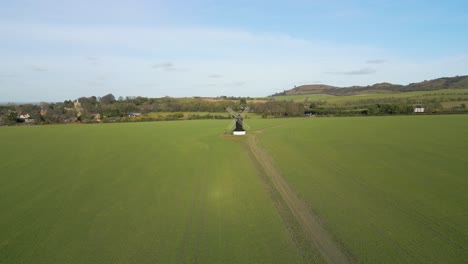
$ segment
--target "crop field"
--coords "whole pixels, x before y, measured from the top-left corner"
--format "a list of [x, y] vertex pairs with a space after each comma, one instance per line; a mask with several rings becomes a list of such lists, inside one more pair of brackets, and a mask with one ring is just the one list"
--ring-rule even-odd
[[277, 164], [286, 180], [302, 199], [321, 217], [326, 227], [358, 262], [373, 263], [461, 263], [467, 261], [468, 236], [468, 115], [458, 116], [444, 116], [349, 118], [318, 118], [278, 121], [278, 126], [273, 129], [265, 129], [260, 136], [261, 142]]
[[[0, 263], [306, 263], [345, 259], [351, 262], [374, 263], [458, 263], [466, 261], [468, 246], [468, 115], [451, 116], [417, 116], [333, 118], [252, 119], [247, 122], [253, 130], [245, 137], [235, 138], [223, 134], [230, 120], [206, 120], [138, 123], [5, 127], [0, 128]], [[315, 240], [308, 246], [300, 241], [309, 239]]]
[[[175, 112], [177, 113], [171, 112], [152, 112], [147, 114], [147, 116], [155, 118], [160, 117], [165, 117], [170, 116], [176, 114], [181, 114], [184, 116], [179, 119], [187, 119], [191, 117], [192, 116], [205, 116], [209, 115], [214, 116], [222, 116], [226, 118], [231, 118], [231, 116], [228, 112], [224, 111], [226, 112]], [[246, 117], [248, 119], [260, 119], [262, 115], [255, 113], [248, 113]]]
[[301, 259], [266, 192], [244, 148], [238, 143], [220, 138], [229, 120], [194, 121], [52, 126], [10, 127], [0, 129], [0, 263], [239, 263], [259, 262], [299, 263]]
[[445, 90], [424, 91], [420, 91], [401, 93], [387, 93], [367, 94], [363, 94], [344, 96], [339, 96], [324, 94], [309, 94], [301, 95], [279, 96], [275, 96], [276, 100], [285, 101], [305, 102], [306, 98], [309, 102], [314, 101], [325, 101], [330, 104], [342, 105], [346, 104], [350, 105], [362, 103], [363, 101], [368, 100], [395, 99], [399, 100], [403, 99], [420, 100], [421, 102], [435, 99], [445, 101], [464, 101], [468, 100], [468, 89], [443, 89]]

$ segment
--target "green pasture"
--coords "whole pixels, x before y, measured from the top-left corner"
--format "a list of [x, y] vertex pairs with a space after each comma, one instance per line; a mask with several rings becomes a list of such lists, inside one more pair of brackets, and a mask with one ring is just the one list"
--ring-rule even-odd
[[447, 109], [453, 108], [460, 107], [460, 105], [464, 104], [466, 108], [467, 106], [468, 108], [468, 100], [464, 101], [458, 101], [444, 102], [443, 101], [442, 106]]
[[298, 263], [301, 258], [267, 193], [244, 147], [240, 143], [220, 138], [229, 120], [205, 120], [201, 121], [185, 121], [86, 125], [66, 125], [19, 127], [0, 127], [0, 263]]
[[[189, 116], [209, 116], [207, 115], [216, 116], [222, 116], [227, 118], [231, 118], [231, 114], [226, 111], [224, 112], [152, 112], [147, 114], [147, 116], [152, 118], [165, 117], [172, 116], [175, 114], [180, 113], [184, 116], [180, 119], [187, 119], [191, 117]], [[247, 119], [257, 119], [261, 118], [261, 114], [255, 113], [247, 113], [245, 117]]]
[[420, 91], [400, 93], [387, 93], [367, 94], [363, 94], [344, 96], [339, 96], [323, 94], [310, 94], [302, 95], [280, 96], [274, 97], [278, 100], [285, 101], [305, 102], [306, 98], [309, 102], [318, 101], [325, 101], [330, 104], [342, 105], [349, 104], [347, 105], [360, 104], [367, 100], [397, 99], [399, 100], [404, 99], [419, 100], [423, 102], [435, 99], [443, 101], [464, 101], [468, 100], [468, 89], [443, 89], [445, 90], [424, 91]]
[[288, 101], [301, 102], [305, 102], [306, 100], [311, 101], [324, 101], [333, 100], [333, 98], [338, 97], [338, 96], [326, 94], [306, 94], [302, 95], [293, 95], [275, 96], [274, 99], [280, 101]]
[[[266, 189], [248, 149], [241, 143], [222, 136], [230, 120], [182, 121], [108, 124], [0, 127], [0, 263], [304, 263], [301, 251], [292, 240], [287, 226]], [[248, 122], [260, 143], [274, 159], [276, 165], [292, 188], [320, 218], [325, 227], [341, 245], [355, 263], [466, 263], [468, 246], [468, 115], [450, 116], [409, 116], [330, 118], [253, 119]]]
[[462, 263], [467, 261], [468, 240], [468, 115], [456, 116], [417, 116], [350, 118], [319, 118], [279, 120], [259, 120], [261, 126], [268, 127], [259, 136], [261, 143], [273, 157], [285, 178], [296, 191], [322, 219], [326, 227], [358, 262], [369, 263]]

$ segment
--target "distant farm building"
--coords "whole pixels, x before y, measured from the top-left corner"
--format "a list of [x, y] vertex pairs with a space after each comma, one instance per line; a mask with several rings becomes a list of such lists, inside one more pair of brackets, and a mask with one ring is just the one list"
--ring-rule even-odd
[[101, 115], [98, 113], [91, 113], [91, 117], [92, 117], [94, 121], [99, 122], [101, 121]]
[[141, 113], [132, 113], [128, 114], [128, 117], [136, 117], [141, 115]]
[[17, 123], [35, 124], [35, 121], [31, 116], [29, 113], [22, 113], [18, 115], [17, 115], [16, 119]]
[[415, 105], [414, 112], [417, 113], [421, 113], [425, 112], [425, 107], [420, 105], [416, 106]]
[[31, 116], [29, 115], [31, 114], [25, 113], [21, 114], [20, 114], [18, 118], [23, 120], [30, 119]]

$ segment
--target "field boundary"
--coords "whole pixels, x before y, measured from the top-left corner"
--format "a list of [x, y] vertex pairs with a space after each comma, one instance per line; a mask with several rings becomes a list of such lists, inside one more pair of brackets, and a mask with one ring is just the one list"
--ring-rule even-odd
[[[303, 234], [299, 237], [303, 237], [309, 245], [310, 248], [316, 248], [319, 252], [322, 258], [328, 263], [350, 263], [348, 256], [342, 250], [339, 245], [327, 231], [323, 227], [318, 216], [312, 211], [308, 207], [305, 202], [301, 200], [289, 186], [275, 166], [272, 157], [263, 149], [259, 146], [257, 137], [254, 133], [250, 133], [247, 137], [247, 145], [250, 152], [257, 162], [261, 170], [270, 184], [280, 196], [282, 201], [289, 212], [294, 217], [299, 227], [299, 231]], [[280, 214], [284, 214], [279, 207], [275, 204]]]

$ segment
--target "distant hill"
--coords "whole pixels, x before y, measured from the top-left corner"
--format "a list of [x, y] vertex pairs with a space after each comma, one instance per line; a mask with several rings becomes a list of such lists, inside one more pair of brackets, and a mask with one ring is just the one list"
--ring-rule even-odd
[[294, 95], [315, 94], [344, 95], [366, 94], [385, 93], [397, 93], [419, 91], [425, 91], [447, 89], [468, 89], [468, 76], [457, 76], [455, 77], [447, 77], [416, 83], [412, 83], [408, 85], [400, 85], [388, 83], [378, 83], [371, 86], [362, 86], [340, 87], [325, 85], [302, 85], [285, 91], [274, 95]]

